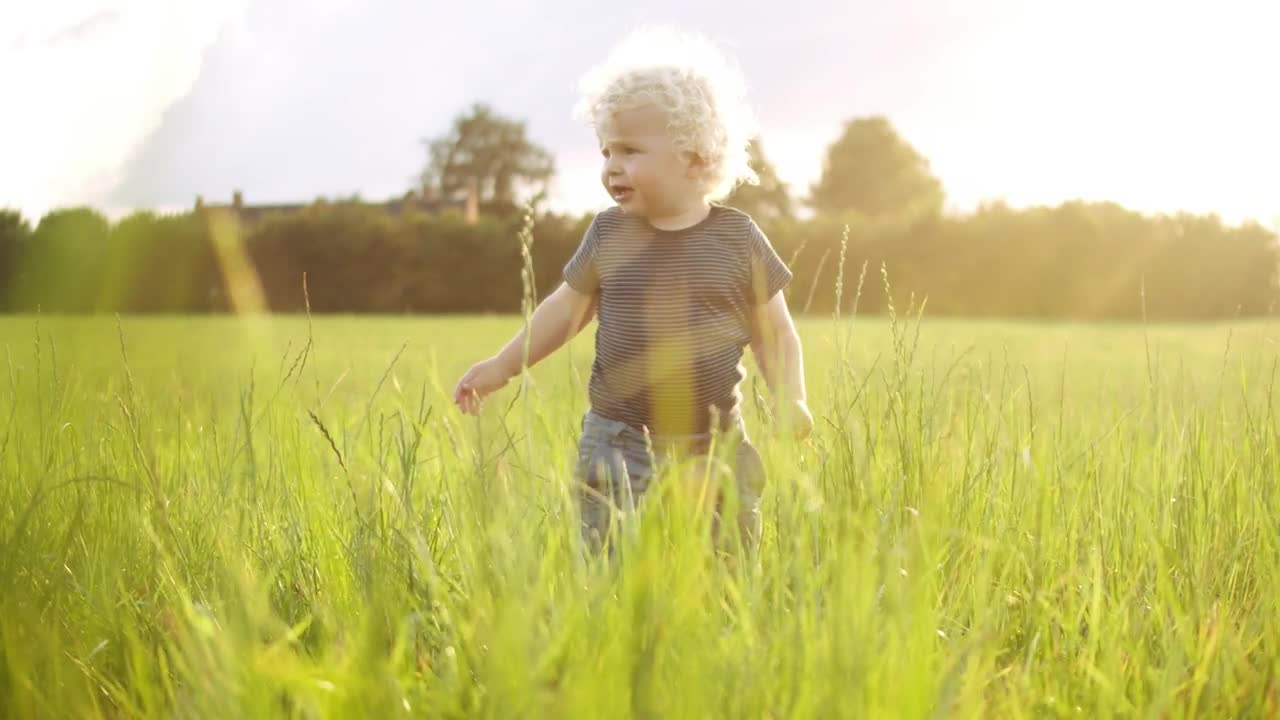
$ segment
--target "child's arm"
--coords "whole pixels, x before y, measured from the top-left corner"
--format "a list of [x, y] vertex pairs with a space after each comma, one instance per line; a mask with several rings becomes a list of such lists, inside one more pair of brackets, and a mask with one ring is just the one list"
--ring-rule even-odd
[[807, 405], [804, 375], [802, 346], [783, 293], [778, 291], [767, 303], [756, 307], [751, 346], [758, 365], [774, 398], [775, 416], [799, 438], [807, 437], [812, 430], [814, 422]]
[[[559, 348], [579, 333], [591, 320], [595, 312], [595, 296], [581, 293], [563, 282], [553, 293], [542, 301], [532, 314], [528, 326], [528, 365], [532, 366]], [[454, 401], [465, 413], [476, 414], [484, 397], [501, 388], [520, 371], [524, 358], [526, 339], [526, 328], [522, 328], [497, 354], [472, 366], [459, 381], [455, 389]]]

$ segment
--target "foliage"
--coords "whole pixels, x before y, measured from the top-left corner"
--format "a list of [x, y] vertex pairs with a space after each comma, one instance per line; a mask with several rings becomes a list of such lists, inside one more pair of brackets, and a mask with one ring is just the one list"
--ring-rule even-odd
[[811, 188], [809, 204], [820, 214], [842, 217], [855, 213], [873, 219], [905, 214], [931, 214], [941, 211], [944, 197], [941, 183], [930, 174], [928, 160], [898, 134], [885, 116], [871, 116], [846, 122], [842, 135], [828, 147], [820, 179]]
[[[923, 157], [881, 117], [854, 119], [830, 147], [822, 179], [813, 189], [814, 216], [797, 219], [787, 191], [756, 141], [751, 154], [762, 184], [740, 187], [725, 201], [754, 215], [796, 275], [788, 291], [791, 305], [801, 312], [833, 312], [841, 257], [850, 273], [850, 288], [864, 268], [871, 276], [860, 299], [860, 311], [877, 314], [916, 297], [931, 315], [1079, 319], [1206, 319], [1272, 315], [1280, 305], [1280, 244], [1275, 233], [1253, 222], [1231, 227], [1213, 215], [1141, 215], [1111, 203], [1067, 202], [1055, 207], [1014, 208], [990, 202], [967, 214], [941, 214], [942, 190]], [[315, 313], [518, 312], [522, 289], [519, 232], [524, 220], [514, 202], [517, 187], [549, 178], [551, 167], [544, 151], [526, 139], [523, 125], [480, 105], [458, 118], [450, 135], [432, 144], [433, 176], [450, 193], [465, 185], [465, 177], [481, 176], [486, 211], [471, 225], [455, 210], [426, 213], [409, 201], [396, 204], [398, 210], [354, 199], [318, 201], [296, 210], [247, 212], [240, 223], [210, 209], [178, 215], [135, 214], [112, 226], [101, 214], [85, 208], [50, 212], [32, 232], [17, 212], [0, 213], [0, 309], [28, 312], [220, 312], [240, 308], [300, 313], [304, 308], [303, 276]], [[591, 219], [539, 212], [534, 222], [533, 267], [540, 296], [554, 288]], [[876, 279], [882, 268], [892, 280], [893, 299]], [[249, 300], [234, 301], [248, 286]]]
[[752, 140], [749, 147], [750, 167], [757, 173], [759, 180], [758, 184], [741, 184], [724, 200], [724, 204], [744, 211], [760, 222], [771, 222], [790, 219], [794, 216], [792, 199], [788, 187], [777, 175], [773, 166], [765, 156], [761, 140], [757, 138]]
[[478, 102], [468, 113], [457, 116], [447, 135], [425, 142], [429, 157], [428, 164], [422, 175], [423, 186], [435, 187], [446, 197], [465, 195], [474, 185], [479, 202], [492, 212], [505, 214], [515, 211], [519, 202], [527, 199], [520, 196], [522, 191], [531, 189], [535, 194], [543, 189], [554, 173], [554, 164], [550, 153], [529, 139], [523, 122], [501, 116], [487, 105]]

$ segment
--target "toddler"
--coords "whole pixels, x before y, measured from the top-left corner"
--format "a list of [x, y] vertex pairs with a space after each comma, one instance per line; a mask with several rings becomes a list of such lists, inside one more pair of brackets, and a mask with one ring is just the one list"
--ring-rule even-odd
[[[647, 490], [661, 458], [691, 462], [694, 476], [710, 477], [730, 466], [735, 492], [719, 501], [735, 510], [744, 539], [754, 543], [760, 532], [759, 500], [765, 477], [760, 457], [747, 437], [741, 416], [744, 347], [750, 347], [774, 399], [774, 415], [799, 437], [807, 436], [814, 424], [806, 403], [801, 347], [783, 292], [792, 274], [749, 215], [716, 202], [741, 182], [756, 182], [746, 151], [754, 129], [740, 75], [708, 42], [693, 36], [650, 30], [633, 34], [601, 65], [584, 76], [579, 113], [595, 129], [602, 158], [601, 183], [615, 205], [597, 214], [564, 272], [563, 283], [536, 308], [527, 327], [529, 366], [550, 355], [597, 317], [595, 355], [589, 383], [589, 410], [583, 419], [576, 467], [584, 536], [595, 546], [606, 538], [614, 511], [631, 509]], [[521, 372], [527, 333], [523, 329], [493, 357], [473, 365], [456, 385], [454, 400], [465, 413], [477, 413], [481, 400]], [[712, 437], [724, 452], [711, 459]]]

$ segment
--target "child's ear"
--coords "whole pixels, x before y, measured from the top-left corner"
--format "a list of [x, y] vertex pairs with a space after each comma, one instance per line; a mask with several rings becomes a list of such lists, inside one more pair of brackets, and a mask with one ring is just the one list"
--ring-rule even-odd
[[693, 179], [701, 176], [705, 169], [707, 164], [705, 160], [700, 154], [693, 152], [686, 152], [686, 162], [687, 168], [686, 173], [688, 178]]

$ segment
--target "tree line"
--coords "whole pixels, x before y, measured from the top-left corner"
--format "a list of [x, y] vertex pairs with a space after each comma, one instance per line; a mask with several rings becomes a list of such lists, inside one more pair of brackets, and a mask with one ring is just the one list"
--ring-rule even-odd
[[[787, 296], [796, 312], [853, 311], [879, 313], [891, 302], [901, 308], [925, 302], [925, 313], [937, 315], [1091, 319], [1201, 319], [1269, 315], [1280, 309], [1280, 245], [1275, 234], [1255, 222], [1231, 226], [1212, 215], [1143, 215], [1111, 203], [1066, 202], [1057, 206], [1016, 209], [995, 201], [962, 216], [943, 212], [944, 192], [924, 157], [901, 138], [884, 117], [851, 120], [828, 150], [822, 175], [802, 199], [780, 182], [757, 142], [751, 154], [762, 183], [740, 188], [724, 202], [752, 213], [796, 274]], [[135, 213], [113, 224], [90, 207], [55, 210], [33, 225], [14, 210], [0, 210], [0, 310], [12, 312], [210, 313], [259, 310], [320, 313], [450, 313], [519, 311], [522, 293], [520, 233], [524, 206], [537, 207], [544, 182], [554, 173], [549, 154], [526, 137], [523, 126], [480, 105], [460, 117], [448, 135], [427, 142], [429, 158], [419, 193], [454, 197], [461, 192], [481, 193], [478, 219], [457, 211], [388, 213], [379, 203], [322, 200], [243, 223], [226, 208], [199, 208], [180, 214]], [[591, 219], [534, 210], [531, 255], [539, 294], [551, 291]], [[808, 217], [797, 216], [801, 204], [813, 209]]]

